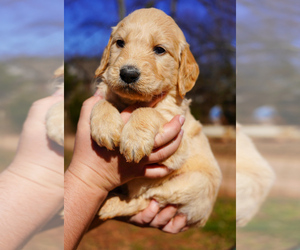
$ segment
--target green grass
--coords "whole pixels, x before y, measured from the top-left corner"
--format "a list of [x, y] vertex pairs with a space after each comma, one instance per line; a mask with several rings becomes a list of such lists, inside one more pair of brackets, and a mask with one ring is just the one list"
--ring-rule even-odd
[[213, 213], [212, 214], [206, 225], [203, 229], [203, 231], [210, 232], [211, 232], [215, 235], [218, 235], [233, 242], [234, 244], [236, 237], [236, 204], [235, 199], [231, 198], [221, 198], [219, 197], [216, 202]]
[[300, 225], [299, 223], [300, 219], [299, 206], [300, 208], [300, 201], [293, 199], [269, 199], [262, 207], [258, 214], [255, 217], [245, 228], [241, 229], [241, 232], [249, 232], [262, 234], [267, 235], [278, 238], [285, 238], [285, 240], [299, 241], [299, 237]]

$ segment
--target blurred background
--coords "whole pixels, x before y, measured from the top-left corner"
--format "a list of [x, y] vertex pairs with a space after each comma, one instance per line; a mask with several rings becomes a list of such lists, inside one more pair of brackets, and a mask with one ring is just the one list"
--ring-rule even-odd
[[300, 96], [300, 39], [299, 35], [300, 15], [300, 2], [295, 0], [285, 1], [279, 0], [275, 1], [237, 0], [237, 89], [237, 121], [243, 125], [243, 129], [253, 140], [258, 150], [270, 164], [276, 175], [276, 180], [267, 199], [263, 204], [259, 212], [247, 226], [237, 229], [237, 249], [300, 249], [299, 231], [300, 185], [299, 179], [300, 175], [300, 116], [299, 112]]
[[[65, 59], [65, 124], [66, 128], [65, 153], [65, 166], [69, 164], [72, 154], [74, 135], [81, 105], [83, 101], [95, 91], [94, 73], [99, 63], [104, 48], [108, 41], [111, 30], [123, 17], [138, 8], [153, 7], [161, 9], [173, 17], [183, 31], [200, 68], [201, 73], [194, 88], [187, 96], [194, 100], [191, 107], [193, 115], [205, 125], [204, 130], [208, 136], [214, 153], [223, 172], [223, 181], [213, 214], [204, 229], [192, 229], [177, 235], [168, 235], [154, 229], [142, 229], [116, 221], [109, 221], [86, 235], [79, 248], [85, 249], [228, 249], [234, 245], [236, 236], [235, 221], [235, 133], [231, 126], [235, 124], [236, 115], [244, 130], [253, 140], [259, 151], [271, 165], [276, 175], [276, 180], [267, 199], [258, 213], [248, 225], [237, 230], [237, 249], [300, 249], [299, 238], [300, 158], [300, 117], [299, 113], [300, 95], [300, 83], [299, 79], [300, 53], [299, 27], [300, 23], [300, 6], [297, 0], [282, 1], [252, 0], [223, 1], [219, 0], [114, 0], [110, 1], [58, 0], [47, 1], [29, 0], [24, 1], [10, 0], [1, 0], [0, 5], [0, 32], [1, 36], [0, 51], [0, 171], [7, 167], [14, 157], [20, 132], [30, 106], [36, 100], [52, 93], [54, 89], [53, 73]], [[25, 249], [62, 249], [63, 230], [60, 228], [47, 231], [33, 238]], [[236, 56], [236, 31], [238, 51]], [[237, 86], [234, 85], [237, 71]]]
[[[102, 53], [108, 42], [112, 27], [116, 25], [121, 19], [136, 9], [148, 7], [155, 7], [161, 9], [173, 17], [183, 31], [190, 46], [192, 52], [200, 67], [200, 75], [196, 85], [187, 97], [193, 99], [192, 110], [194, 116], [205, 124], [213, 122], [213, 118], [217, 117], [222, 124], [235, 124], [235, 25], [235, 1], [208, 1], [190, 0], [186, 1], [170, 0], [156, 0], [146, 1], [142, 0], [112, 1], [106, 1], [66, 0], [65, 5], [65, 77], [67, 124], [69, 130], [75, 130], [79, 114], [78, 115], [79, 104], [95, 90], [94, 73], [99, 64]], [[209, 112], [214, 106], [219, 107], [220, 112]]]
[[134, 226], [111, 220], [85, 235], [78, 249], [201, 249], [227, 249], [235, 245], [235, 132], [233, 127], [235, 123], [235, 92], [236, 66], [235, 57], [236, 43], [235, 32], [236, 28], [235, 17], [235, 1], [207, 0], [128, 0], [124, 1], [120, 0], [107, 1], [65, 0], [65, 7], [65, 164], [66, 168], [71, 160], [74, 141], [74, 136], [81, 106], [83, 101], [94, 93], [96, 86], [94, 78], [94, 73], [98, 66], [104, 49], [108, 42], [112, 27], [134, 10], [141, 8], [155, 7], [172, 16], [183, 31], [190, 46], [192, 52], [200, 67], [200, 75], [194, 88], [186, 95], [193, 100], [191, 107], [192, 114], [205, 125], [204, 129], [209, 137], [212, 149], [219, 163], [223, 173], [223, 181], [214, 211], [206, 226], [202, 229], [191, 229], [186, 232], [175, 235], [165, 234], [156, 229], [138, 228]]
[[[60, 0], [47, 1], [31, 0], [22, 1], [14, 0], [0, 0], [0, 35], [1, 39], [0, 46], [0, 129], [0, 172], [4, 170], [12, 161], [16, 151], [19, 137], [25, 118], [30, 107], [34, 101], [52, 94], [55, 90], [54, 72], [58, 67], [62, 65], [64, 58], [64, 2]], [[24, 249], [63, 249], [63, 232], [62, 227], [35, 236]], [[40, 197], [43, 199], [48, 197]]]
[[[1, 1], [0, 14], [0, 32], [1, 36], [0, 51], [0, 130], [1, 140], [0, 144], [1, 154], [0, 170], [4, 168], [12, 159], [12, 155], [15, 149], [16, 136], [20, 133], [29, 108], [34, 101], [50, 94], [55, 90], [55, 86], [53, 73], [63, 62], [64, 58], [63, 9], [63, 1], [57, 0], [45, 3], [37, 0], [17, 1], [12, 0], [10, 1]], [[12, 138], [5, 139], [9, 134]], [[10, 146], [9, 141], [14, 144]], [[2, 147], [6, 146], [7, 150]]]

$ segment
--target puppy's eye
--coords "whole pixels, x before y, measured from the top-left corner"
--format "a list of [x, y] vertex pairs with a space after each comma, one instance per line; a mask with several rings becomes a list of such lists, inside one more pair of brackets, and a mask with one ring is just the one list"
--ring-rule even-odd
[[165, 49], [159, 46], [155, 46], [157, 47], [153, 47], [155, 48], [153, 49], [156, 54], [160, 55], [165, 53], [166, 52]]
[[125, 46], [125, 42], [122, 40], [117, 40], [116, 43], [118, 47], [123, 48]]

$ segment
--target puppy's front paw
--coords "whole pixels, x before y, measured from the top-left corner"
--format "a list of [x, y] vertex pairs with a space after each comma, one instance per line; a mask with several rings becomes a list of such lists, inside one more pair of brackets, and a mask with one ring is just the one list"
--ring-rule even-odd
[[116, 108], [106, 101], [102, 100], [97, 103], [94, 107], [91, 114], [91, 134], [92, 138], [96, 141], [99, 146], [103, 146], [110, 150], [112, 150], [119, 145], [121, 132], [123, 127], [123, 122], [121, 118], [120, 114]]
[[133, 161], [137, 163], [145, 156], [149, 156], [151, 153], [154, 145], [154, 141], [155, 133], [149, 129], [145, 128], [142, 129], [137, 126], [133, 126], [132, 127], [130, 123], [127, 123], [124, 127], [121, 136], [120, 149], [120, 153], [125, 157], [127, 162], [131, 162]]
[[154, 144], [155, 136], [158, 132], [162, 132], [162, 124], [164, 124], [164, 120], [160, 113], [151, 108], [141, 108], [134, 111], [126, 125], [124, 127], [122, 131], [120, 142], [120, 151], [125, 157], [128, 162], [132, 162], [133, 161], [137, 163], [145, 156], [149, 156], [151, 154]]
[[64, 103], [62, 102], [58, 102], [60, 103], [55, 104], [51, 107], [47, 113], [46, 118], [46, 124], [47, 134], [49, 138], [57, 143], [62, 146], [63, 146], [64, 142]]

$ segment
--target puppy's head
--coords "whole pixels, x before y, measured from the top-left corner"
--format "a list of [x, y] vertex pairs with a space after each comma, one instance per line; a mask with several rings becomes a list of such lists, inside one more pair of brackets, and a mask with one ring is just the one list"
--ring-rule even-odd
[[182, 32], [173, 19], [160, 10], [154, 9], [141, 9], [134, 12], [122, 20], [113, 30], [108, 44], [103, 54], [99, 68], [96, 71], [96, 76], [104, 78], [109, 87], [117, 94], [122, 97], [133, 100], [142, 101], [150, 101], [153, 97], [169, 91], [175, 89], [182, 98], [194, 85], [199, 73], [198, 66], [191, 52]]

